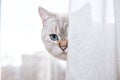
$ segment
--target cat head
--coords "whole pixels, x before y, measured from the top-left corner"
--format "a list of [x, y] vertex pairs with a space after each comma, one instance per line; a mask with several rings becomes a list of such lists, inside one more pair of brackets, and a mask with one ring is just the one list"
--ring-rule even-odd
[[67, 54], [68, 52], [67, 53], [68, 48], [67, 50], [68, 46], [68, 27], [69, 23], [68, 21], [68, 17], [67, 15], [63, 15], [52, 13], [48, 11], [41, 7], [38, 8], [38, 9], [40, 17], [42, 21], [43, 26], [41, 35], [42, 39], [43, 42], [48, 52], [54, 56], [60, 59], [66, 60], [67, 58]]

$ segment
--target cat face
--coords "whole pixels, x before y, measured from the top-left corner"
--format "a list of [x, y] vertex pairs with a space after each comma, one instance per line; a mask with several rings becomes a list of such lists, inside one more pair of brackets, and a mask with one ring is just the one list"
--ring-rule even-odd
[[39, 14], [41, 18], [43, 25], [42, 34], [41, 32], [42, 40], [48, 52], [54, 56], [61, 59], [66, 60], [67, 56], [68, 40], [68, 22], [69, 24], [68, 19], [69, 18], [65, 15], [60, 15], [51, 13], [44, 9], [40, 7], [39, 8]]

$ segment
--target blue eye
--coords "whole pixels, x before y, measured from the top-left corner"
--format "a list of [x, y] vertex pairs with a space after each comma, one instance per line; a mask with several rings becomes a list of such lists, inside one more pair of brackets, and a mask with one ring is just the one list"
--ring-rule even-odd
[[50, 34], [50, 39], [54, 41], [58, 40], [58, 36], [55, 34]]

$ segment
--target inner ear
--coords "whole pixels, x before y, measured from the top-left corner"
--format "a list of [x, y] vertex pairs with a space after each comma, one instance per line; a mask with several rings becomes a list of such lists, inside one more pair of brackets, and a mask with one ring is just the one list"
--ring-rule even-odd
[[51, 13], [49, 12], [45, 9], [41, 7], [38, 8], [38, 9], [40, 17], [41, 17], [42, 22], [43, 22], [51, 16]]

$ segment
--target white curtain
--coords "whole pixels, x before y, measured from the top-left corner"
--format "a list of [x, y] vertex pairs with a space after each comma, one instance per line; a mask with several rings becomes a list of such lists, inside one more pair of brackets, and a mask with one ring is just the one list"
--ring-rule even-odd
[[120, 80], [120, 74], [119, 76], [120, 68], [120, 43], [120, 0], [70, 0], [69, 12], [70, 20], [69, 18], [70, 23], [69, 30], [69, 49], [67, 69], [66, 76], [66, 80]]

